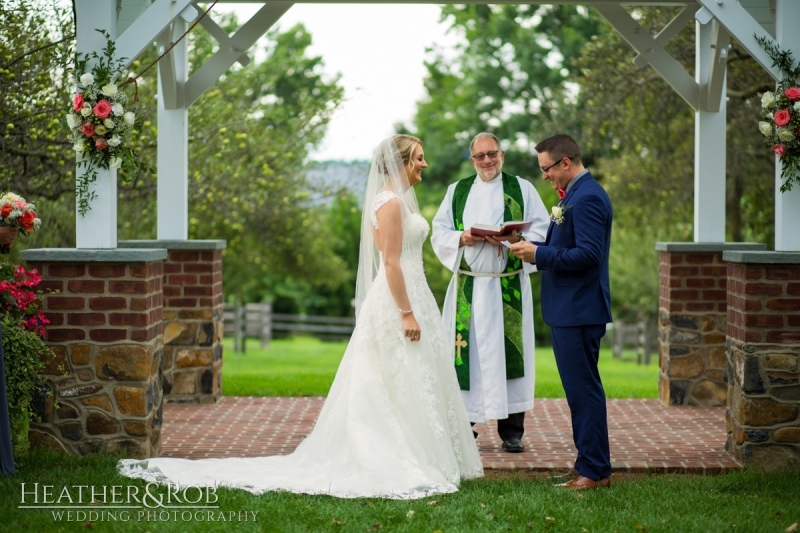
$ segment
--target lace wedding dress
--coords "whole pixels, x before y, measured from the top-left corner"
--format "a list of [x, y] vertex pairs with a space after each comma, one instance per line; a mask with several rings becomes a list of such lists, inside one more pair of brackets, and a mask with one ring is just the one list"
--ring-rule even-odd
[[[356, 326], [314, 430], [291, 455], [283, 456], [192, 460], [164, 458], [119, 461], [118, 470], [124, 476], [185, 486], [230, 486], [256, 493], [275, 491], [331, 495], [344, 498], [369, 497], [412, 499], [456, 491], [460, 480], [482, 476], [483, 468], [460, 395], [450, 352], [445, 346], [445, 337], [438, 307], [423, 274], [422, 246], [429, 232], [428, 222], [420, 214], [409, 214], [403, 221], [403, 249], [400, 260], [410, 300], [421, 329], [420, 341], [411, 343], [404, 335], [397, 306], [389, 290], [385, 273], [380, 267], [361, 308]], [[393, 193], [384, 192], [374, 197], [372, 223], [378, 225], [374, 213]]]

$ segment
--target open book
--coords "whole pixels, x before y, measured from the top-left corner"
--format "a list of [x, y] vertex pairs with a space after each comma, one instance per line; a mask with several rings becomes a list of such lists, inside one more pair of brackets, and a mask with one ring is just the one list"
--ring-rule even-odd
[[509, 235], [514, 231], [521, 233], [527, 231], [530, 227], [533, 221], [508, 221], [498, 225], [474, 224], [470, 230], [472, 235], [477, 236], [502, 236]]

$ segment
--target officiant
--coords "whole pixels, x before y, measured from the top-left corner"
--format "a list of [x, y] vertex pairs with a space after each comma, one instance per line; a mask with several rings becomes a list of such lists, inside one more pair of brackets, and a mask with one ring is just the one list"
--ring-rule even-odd
[[[507, 245], [523, 240], [543, 241], [549, 224], [548, 213], [537, 191], [529, 181], [502, 172], [505, 155], [498, 138], [492, 133], [483, 132], [475, 136], [469, 146], [470, 160], [477, 174], [450, 185], [434, 219], [431, 241], [437, 257], [453, 273], [443, 308], [444, 327], [450, 335], [456, 373], [470, 422], [474, 424], [497, 419], [497, 427], [505, 452], [518, 453], [523, 451], [524, 414], [533, 407], [534, 381], [534, 335], [533, 304], [529, 276], [536, 268], [508, 254]], [[528, 232], [498, 237], [472, 235], [470, 229], [474, 224], [497, 225], [511, 221], [532, 221]]]

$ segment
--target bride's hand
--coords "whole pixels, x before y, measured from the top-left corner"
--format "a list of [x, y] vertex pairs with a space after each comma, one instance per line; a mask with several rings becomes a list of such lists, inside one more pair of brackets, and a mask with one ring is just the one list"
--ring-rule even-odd
[[412, 342], [419, 341], [421, 333], [420, 327], [417, 321], [412, 312], [407, 314], [403, 315], [402, 321], [405, 338], [406, 336]]

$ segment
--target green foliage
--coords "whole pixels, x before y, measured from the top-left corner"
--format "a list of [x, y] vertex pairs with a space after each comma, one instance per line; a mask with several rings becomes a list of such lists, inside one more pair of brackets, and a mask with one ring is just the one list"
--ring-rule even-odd
[[[46, 245], [55, 246], [75, 246], [74, 227], [75, 157], [61, 121], [68, 109], [72, 87], [65, 70], [71, 56], [69, 46], [72, 41], [73, 24], [71, 6], [62, 2], [44, 3], [33, 0], [3, 0], [0, 12], [0, 136], [0, 190], [11, 190], [35, 203], [49, 228], [47, 232], [38, 232], [23, 242], [18, 241], [12, 253], [17, 253], [21, 249]], [[53, 202], [63, 203], [63, 208], [55, 208]]]
[[[16, 478], [0, 478], [0, 492], [8, 497], [0, 498], [0, 520], [21, 531], [75, 531], [88, 529], [101, 531], [218, 532], [264, 531], [285, 533], [390, 531], [411, 533], [440, 531], [471, 532], [546, 531], [550, 533], [567, 532], [674, 532], [701, 533], [732, 530], [783, 533], [800, 520], [796, 503], [800, 497], [797, 470], [769, 473], [747, 470], [709, 476], [691, 476], [668, 474], [614, 475], [611, 490], [576, 493], [552, 486], [543, 475], [524, 470], [508, 471], [487, 470], [486, 478], [462, 482], [458, 492], [410, 501], [379, 499], [339, 499], [327, 496], [284, 493], [251, 494], [242, 490], [219, 488], [219, 511], [224, 513], [257, 512], [256, 521], [215, 522], [174, 520], [151, 522], [135, 520], [117, 521], [54, 522], [51, 510], [20, 509], [20, 484], [61, 487], [92, 486], [116, 486], [137, 488], [142, 495], [148, 482], [121, 477], [116, 472], [117, 457], [104, 454], [72, 456], [38, 448], [21, 460]], [[165, 494], [165, 487], [151, 487], [151, 493]]]
[[11, 424], [12, 443], [15, 457], [27, 452], [28, 442], [27, 434], [31, 415], [30, 407], [33, 395], [38, 389], [39, 373], [52, 358], [53, 354], [38, 335], [25, 329], [7, 313], [2, 319], [2, 346], [5, 368], [9, 415]]
[[[269, 348], [263, 350], [253, 338], [248, 341], [246, 354], [234, 352], [232, 340], [224, 340], [225, 354], [224, 389], [226, 394], [237, 396], [327, 396], [348, 342], [327, 342], [308, 337], [295, 337], [273, 340]], [[599, 368], [608, 398], [656, 398], [658, 394], [658, 364], [638, 365], [632, 362], [628, 354], [623, 354], [623, 359], [613, 359], [610, 348], [601, 349]], [[553, 354], [552, 348], [536, 348], [536, 398], [561, 398], [565, 396]]]
[[475, 172], [468, 161], [468, 143], [480, 131], [491, 131], [508, 143], [505, 166], [508, 172], [530, 178], [539, 176], [536, 155], [531, 147], [542, 137], [563, 126], [566, 118], [562, 102], [570, 98], [565, 81], [572, 75], [570, 64], [562, 59], [575, 56], [586, 40], [606, 30], [595, 12], [574, 6], [532, 5], [461, 5], [442, 6], [442, 19], [450, 23], [452, 30], [465, 38], [454, 54], [439, 51], [429, 63], [425, 86], [427, 97], [418, 104], [413, 128], [424, 141], [430, 166], [426, 171], [426, 180], [446, 184]]

